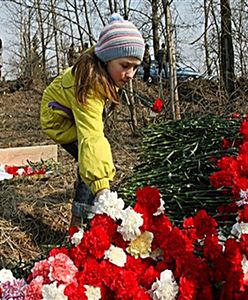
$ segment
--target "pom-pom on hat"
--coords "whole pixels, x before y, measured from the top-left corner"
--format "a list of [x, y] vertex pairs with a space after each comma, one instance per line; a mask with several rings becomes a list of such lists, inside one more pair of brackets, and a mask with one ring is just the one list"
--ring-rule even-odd
[[100, 34], [99, 39], [96, 45], [95, 50], [96, 55], [101, 61], [106, 62], [110, 61], [117, 58], [126, 57], [130, 56], [135, 57], [142, 61], [143, 57], [145, 44], [142, 35], [133, 23], [129, 21], [123, 19], [119, 14], [116, 13], [111, 15], [109, 24], [105, 26]]

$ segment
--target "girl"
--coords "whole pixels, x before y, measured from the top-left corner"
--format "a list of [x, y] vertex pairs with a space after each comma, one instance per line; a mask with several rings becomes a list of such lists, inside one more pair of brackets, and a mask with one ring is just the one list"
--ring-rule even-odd
[[72, 213], [71, 226], [81, 224], [83, 217], [87, 217], [92, 210], [94, 199], [109, 191], [110, 183], [114, 176], [115, 172], [110, 145], [104, 135], [104, 131], [102, 114], [105, 107], [110, 101], [114, 104], [119, 104], [118, 89], [132, 79], [143, 58], [144, 50], [144, 41], [141, 34], [134, 25], [115, 13], [110, 19], [110, 23], [104, 27], [95, 46], [83, 53], [73, 67], [69, 68], [55, 79], [45, 90], [42, 99], [40, 117], [42, 130], [57, 143], [65, 149], [79, 162], [79, 177], [75, 196], [72, 207]]

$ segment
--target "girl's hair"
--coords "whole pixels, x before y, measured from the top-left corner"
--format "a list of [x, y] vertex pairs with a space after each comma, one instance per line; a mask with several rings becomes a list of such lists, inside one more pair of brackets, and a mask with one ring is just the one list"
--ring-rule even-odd
[[117, 89], [113, 81], [108, 72], [105, 64], [95, 55], [94, 50], [94, 46], [87, 51], [83, 52], [75, 64], [72, 69], [72, 73], [75, 77], [75, 93], [77, 101], [82, 104], [86, 102], [88, 91], [92, 90], [95, 95], [100, 97], [104, 97], [105, 100], [109, 99], [115, 104], [119, 104], [120, 101], [118, 96]]

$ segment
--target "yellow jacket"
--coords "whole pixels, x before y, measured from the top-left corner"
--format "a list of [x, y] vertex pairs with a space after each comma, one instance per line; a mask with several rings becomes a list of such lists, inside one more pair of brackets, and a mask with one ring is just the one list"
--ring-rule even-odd
[[[90, 188], [94, 194], [99, 190], [105, 188], [109, 188], [109, 181], [113, 179], [115, 172], [110, 145], [104, 135], [104, 131], [102, 115], [106, 100], [97, 98], [93, 92], [88, 93], [86, 104], [79, 104], [75, 98], [74, 85], [74, 77], [71, 72], [72, 68], [68, 68], [65, 72], [56, 77], [50, 85], [45, 90], [42, 98], [40, 114], [40, 118], [42, 130], [58, 144], [66, 144], [78, 140], [78, 161], [80, 174], [83, 180]], [[50, 102], [56, 102], [71, 110], [73, 117], [64, 111], [60, 109], [49, 107]]]

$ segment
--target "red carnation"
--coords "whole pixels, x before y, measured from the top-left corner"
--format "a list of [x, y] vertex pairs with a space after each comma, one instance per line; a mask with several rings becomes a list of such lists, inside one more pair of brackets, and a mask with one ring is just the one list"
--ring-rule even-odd
[[219, 243], [219, 240], [217, 235], [212, 235], [214, 236], [208, 236], [205, 241], [204, 244], [204, 257], [207, 259], [213, 261], [211, 260], [217, 259], [220, 255], [222, 251], [222, 247]]
[[49, 256], [55, 256], [60, 253], [62, 253], [66, 255], [68, 255], [69, 252], [67, 248], [63, 246], [61, 247], [56, 247], [52, 249], [49, 253]]
[[79, 284], [75, 282], [73, 282], [65, 287], [64, 294], [69, 297], [70, 300], [79, 300], [77, 299], [83, 300], [87, 300], [88, 298], [85, 293], [86, 290], [84, 286]]
[[185, 218], [183, 222], [183, 231], [186, 235], [192, 242], [193, 243], [198, 239], [196, 233], [196, 229], [194, 228], [193, 217], [188, 217], [190, 218]]
[[105, 251], [109, 249], [111, 244], [110, 242], [110, 238], [108, 235], [107, 231], [100, 225], [92, 227], [89, 231], [84, 234], [83, 240], [80, 245], [81, 246], [85, 249], [92, 255], [96, 258], [101, 259], [104, 255]]
[[10, 174], [14, 176], [17, 176], [18, 175], [17, 171], [19, 170], [19, 167], [15, 166], [5, 166], [5, 172]]
[[246, 120], [244, 121], [243, 121], [240, 127], [240, 132], [243, 136], [244, 134], [244, 137], [247, 141], [248, 135], [248, 121]]
[[91, 221], [91, 226], [92, 228], [98, 226], [100, 226], [104, 228], [111, 240], [115, 234], [116, 234], [118, 225], [117, 224], [111, 217], [105, 214], [96, 214], [92, 220]]
[[218, 225], [218, 224], [215, 219], [208, 215], [206, 211], [204, 210], [199, 210], [193, 219], [194, 219], [194, 225], [196, 229], [196, 233], [199, 239], [200, 238], [201, 239], [205, 237], [213, 234], [217, 234], [217, 232], [216, 228]]
[[225, 138], [224, 137], [221, 144], [221, 148], [224, 149], [228, 149], [232, 146], [232, 142], [229, 140]]
[[104, 271], [104, 265], [101, 265], [97, 260], [92, 258], [88, 258], [84, 265], [83, 271], [79, 272], [78, 275], [78, 280], [79, 284], [83, 286], [84, 284], [97, 287], [95, 286], [101, 287], [102, 283], [103, 283], [102, 278]]
[[245, 205], [243, 210], [240, 210], [239, 213], [240, 222], [248, 223], [248, 205]]
[[165, 261], [169, 261], [171, 258], [175, 259], [179, 257], [183, 257], [188, 253], [193, 253], [194, 248], [191, 241], [188, 238], [178, 227], [174, 227], [169, 234], [165, 237], [163, 242], [161, 244], [161, 248], [163, 251], [163, 256]]
[[145, 186], [147, 187], [137, 189], [136, 193], [137, 201], [137, 202], [134, 208], [136, 212], [141, 212], [143, 213], [144, 211], [149, 212], [149, 216], [150, 216], [156, 212], [160, 206], [160, 200], [161, 196], [160, 195], [160, 191], [157, 189], [149, 186]]
[[71, 226], [69, 229], [69, 235], [70, 239], [71, 239], [73, 235], [79, 231], [79, 228], [76, 226]]
[[248, 256], [248, 234], [242, 234], [240, 238], [240, 244], [242, 251], [246, 256], [247, 258]]
[[161, 99], [160, 98], [156, 98], [156, 99], [153, 104], [152, 109], [154, 112], [159, 113], [161, 112], [163, 107], [163, 103]]

